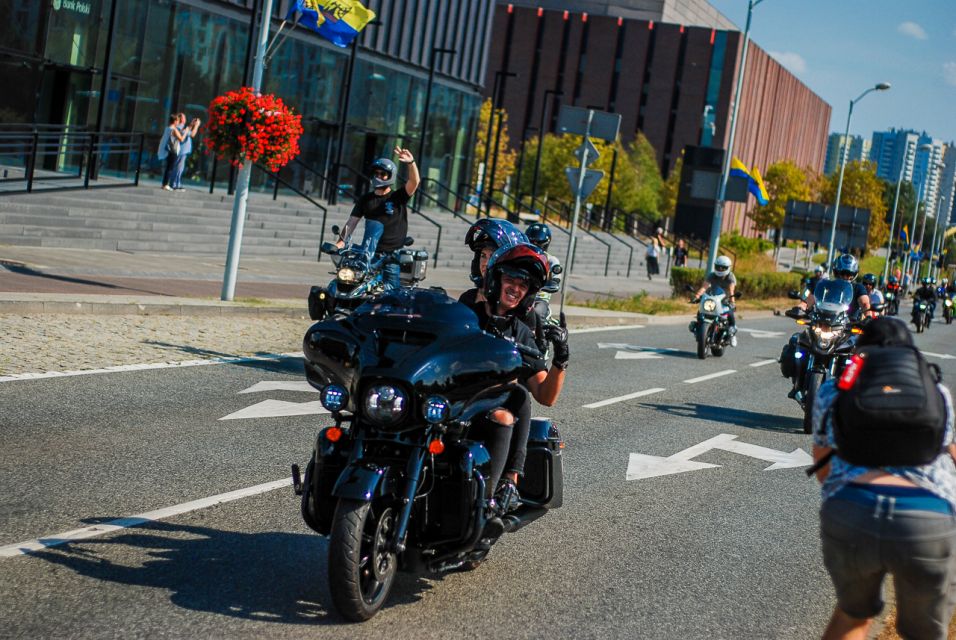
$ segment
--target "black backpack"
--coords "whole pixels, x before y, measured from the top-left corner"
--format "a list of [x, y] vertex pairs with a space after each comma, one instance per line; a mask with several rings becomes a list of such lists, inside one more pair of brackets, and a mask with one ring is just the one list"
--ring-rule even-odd
[[859, 352], [862, 362], [857, 379], [846, 389], [840, 390], [832, 406], [835, 444], [839, 456], [851, 464], [868, 467], [901, 466], [917, 466], [931, 463], [944, 450], [943, 440], [947, 418], [945, 402], [937, 386], [941, 379], [939, 367], [928, 363], [916, 347], [864, 347]]

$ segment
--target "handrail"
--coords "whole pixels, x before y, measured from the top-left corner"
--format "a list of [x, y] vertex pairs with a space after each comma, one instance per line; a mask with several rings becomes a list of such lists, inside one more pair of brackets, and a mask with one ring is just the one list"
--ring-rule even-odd
[[[479, 204], [483, 201], [486, 203], [491, 203], [504, 211], [510, 219], [514, 214], [507, 206], [493, 198], [493, 190], [487, 195], [483, 195], [466, 183], [463, 182], [458, 185], [460, 189], [462, 186], [467, 187], [465, 193], [471, 195], [476, 195], [479, 199]], [[478, 218], [482, 217], [482, 209], [479, 205], [477, 216]]]
[[605, 231], [610, 237], [617, 241], [626, 246], [629, 252], [627, 271], [627, 277], [630, 277], [634, 247], [630, 244], [624, 241], [615, 234], [610, 232]]
[[[579, 221], [578, 227], [581, 231], [606, 247], [606, 257], [604, 275], [608, 276], [611, 251], [611, 245], [584, 227]], [[542, 204], [546, 212], [550, 210], [558, 215], [559, 219], [563, 218], [568, 221], [569, 227], [572, 221], [571, 217], [561, 211], [549, 203], [538, 200]], [[561, 230], [570, 236], [571, 231], [558, 225], [553, 227]], [[546, 215], [542, 217], [542, 222], [546, 222]], [[532, 208], [536, 199], [532, 198]], [[630, 257], [629, 262], [628, 272], [630, 272]], [[573, 263], [569, 268], [573, 268]]]
[[[320, 193], [326, 193], [331, 182], [330, 178], [324, 174], [310, 166], [306, 163], [298, 158], [293, 158], [291, 162], [303, 168], [310, 173], [318, 177], [321, 181]], [[278, 194], [278, 188], [279, 182], [276, 182], [273, 193], [273, 200], [277, 200]], [[297, 193], [304, 195], [296, 189], [292, 189]]]
[[[658, 226], [658, 222], [647, 219], [645, 215], [638, 211], [626, 212], [616, 207], [615, 211], [623, 214], [627, 220], [637, 220], [636, 226], [646, 237], [651, 238], [656, 235], [655, 231]], [[688, 248], [697, 250], [702, 261], [703, 259], [703, 254], [709, 250], [709, 246], [703, 241], [699, 241], [689, 237], [672, 233], [672, 238], [671, 242], [675, 247], [678, 240], [683, 240]], [[738, 257], [735, 251], [726, 247], [722, 247], [721, 251], [731, 256], [735, 265]], [[627, 228], [631, 225], [625, 224], [625, 233], [637, 239]]]
[[[427, 221], [438, 228], [434, 256], [434, 267], [437, 269], [442, 231], [442, 225], [425, 214], [413, 205], [411, 199], [407, 205], [409, 210], [425, 219]], [[370, 183], [371, 178], [347, 165], [343, 164], [338, 168], [345, 169]]]
[[432, 178], [424, 178], [421, 182], [418, 192], [425, 198], [435, 203], [440, 208], [450, 213], [471, 226], [472, 221], [470, 220], [442, 202], [423, 188], [425, 184], [431, 182], [443, 187], [438, 181]]
[[321, 210], [323, 215], [320, 233], [319, 250], [317, 256], [317, 262], [320, 262], [322, 254], [321, 247], [324, 242], [324, 236], [327, 219], [328, 209], [314, 200], [309, 196], [280, 177], [277, 172], [272, 172], [263, 166], [255, 163], [253, 166], [261, 171], [278, 183], [282, 183], [286, 187], [306, 199]]
[[[460, 203], [464, 203], [464, 207], [472, 206], [476, 206], [468, 202], [469, 198], [468, 195], [464, 195], [459, 191], [457, 191], [434, 179], [430, 178], [424, 178], [423, 181], [428, 181], [432, 182], [439, 187], [439, 190], [446, 192], [450, 195], [454, 196], [456, 200], [455, 214], [467, 220], [458, 210], [458, 206]], [[480, 217], [481, 208], [478, 205], [476, 208], [478, 212], [475, 217]], [[462, 183], [458, 186], [466, 185], [466, 183]]]

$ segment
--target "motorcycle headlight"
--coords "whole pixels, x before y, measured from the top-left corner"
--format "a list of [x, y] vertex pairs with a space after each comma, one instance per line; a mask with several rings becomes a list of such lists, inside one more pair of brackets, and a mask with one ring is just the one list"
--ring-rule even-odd
[[829, 327], [813, 327], [813, 330], [818, 340], [832, 340], [835, 334]]
[[321, 403], [324, 408], [333, 412], [338, 412], [345, 408], [348, 404], [348, 393], [346, 389], [338, 385], [331, 384], [324, 387], [321, 393]]
[[361, 272], [348, 267], [344, 267], [337, 270], [336, 277], [341, 283], [350, 284], [357, 282], [362, 274]]
[[444, 398], [440, 396], [432, 396], [426, 399], [423, 409], [423, 416], [426, 421], [432, 424], [440, 423], [447, 419], [450, 411], [449, 402]]
[[707, 299], [702, 303], [702, 307], [705, 312], [712, 312], [716, 310], [717, 306], [717, 302], [711, 299]]
[[383, 384], [374, 386], [367, 392], [364, 403], [365, 414], [369, 419], [382, 425], [392, 424], [399, 421], [405, 413], [408, 403], [407, 398], [401, 390], [390, 385]]
[[945, 305], [948, 307], [952, 306], [953, 303], [952, 300], [948, 299], [945, 300]]

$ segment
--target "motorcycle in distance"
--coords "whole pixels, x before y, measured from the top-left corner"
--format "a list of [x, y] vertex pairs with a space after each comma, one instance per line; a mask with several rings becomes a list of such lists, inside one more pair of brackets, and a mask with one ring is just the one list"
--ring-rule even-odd
[[912, 316], [911, 320], [914, 324], [916, 333], [920, 333], [929, 328], [931, 323], [930, 306], [926, 300], [914, 298]]
[[[803, 425], [804, 433], [811, 433], [812, 405], [818, 389], [828, 379], [839, 376], [852, 356], [857, 334], [862, 332], [859, 323], [850, 318], [849, 308], [853, 298], [853, 286], [844, 280], [823, 280], [816, 285], [814, 292], [815, 305], [806, 312], [796, 309], [788, 310], [785, 314], [807, 329], [792, 338], [781, 358], [781, 364], [785, 375], [793, 380], [793, 389], [790, 394], [800, 405], [804, 412]], [[791, 290], [788, 297], [802, 301], [806, 296]]]
[[[398, 570], [433, 572], [473, 569], [484, 560], [495, 540], [481, 536], [492, 513], [486, 495], [491, 460], [485, 446], [471, 435], [472, 424], [505, 401], [524, 364], [520, 353], [529, 349], [483, 332], [473, 311], [437, 288], [389, 290], [355, 309], [350, 315], [313, 324], [304, 338], [305, 369], [309, 383], [320, 391], [321, 404], [331, 413], [334, 424], [319, 430], [304, 477], [296, 464], [292, 468], [294, 489], [301, 497], [301, 511], [305, 524], [328, 539], [328, 580], [334, 606], [346, 619], [359, 622], [371, 618], [387, 600]], [[557, 428], [547, 419], [532, 419], [524, 476], [519, 480], [520, 506], [502, 516], [506, 532], [513, 532], [563, 504], [563, 442]]]
[[[347, 314], [371, 297], [381, 294], [386, 289], [382, 267], [385, 256], [376, 260], [360, 245], [349, 245], [340, 249], [334, 243], [326, 242], [321, 245], [320, 251], [331, 256], [334, 268], [330, 273], [334, 276], [327, 287], [312, 286], [307, 300], [311, 320], [321, 320], [331, 314], [338, 313]], [[427, 270], [428, 252], [424, 250], [399, 249], [396, 253], [400, 266], [401, 286], [415, 286], [425, 278]], [[406, 237], [404, 242], [405, 248], [415, 243], [412, 237]], [[340, 231], [339, 226], [331, 226], [332, 232], [337, 235]]]
[[898, 293], [888, 290], [884, 292], [885, 308], [885, 315], [894, 316], [898, 315], [899, 311], [899, 304]]
[[947, 325], [952, 324], [954, 316], [954, 298], [956, 294], [946, 294], [944, 293], [942, 297], [943, 305], [943, 316]]
[[[729, 331], [729, 307], [723, 303], [727, 295], [721, 287], [711, 286], [697, 299], [691, 300], [691, 304], [699, 304], [697, 316], [689, 325], [690, 332], [694, 334], [697, 342], [697, 354], [699, 359], [706, 359], [709, 352], [716, 357], [722, 356], [732, 337]], [[741, 295], [738, 291], [733, 297], [740, 299]], [[694, 291], [688, 284], [687, 290]]]

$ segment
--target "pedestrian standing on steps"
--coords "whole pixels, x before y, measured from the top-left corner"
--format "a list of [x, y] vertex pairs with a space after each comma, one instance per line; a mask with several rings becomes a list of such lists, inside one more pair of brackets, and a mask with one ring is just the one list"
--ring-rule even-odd
[[659, 274], [659, 264], [658, 260], [660, 248], [659, 250], [657, 237], [651, 237], [646, 247], [646, 260], [648, 280], [652, 280], [652, 276]]
[[174, 190], [171, 185], [176, 164], [180, 151], [181, 145], [184, 139], [184, 135], [179, 128], [179, 113], [169, 115], [168, 124], [160, 141], [157, 153], [158, 158], [165, 161], [162, 183], [162, 189], [169, 191]]
[[174, 167], [172, 179], [170, 185], [175, 191], [183, 191], [184, 189], [181, 184], [181, 179], [185, 169], [188, 158], [192, 151], [192, 140], [198, 131], [201, 122], [198, 118], [194, 118], [187, 127], [186, 122], [186, 113], [178, 113], [178, 128], [183, 137]]

